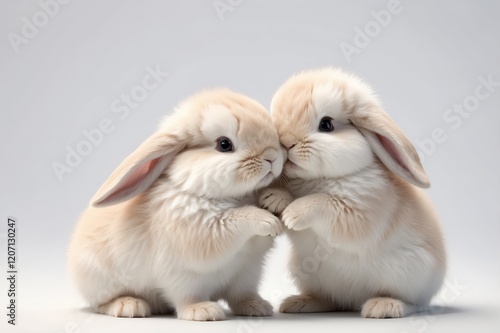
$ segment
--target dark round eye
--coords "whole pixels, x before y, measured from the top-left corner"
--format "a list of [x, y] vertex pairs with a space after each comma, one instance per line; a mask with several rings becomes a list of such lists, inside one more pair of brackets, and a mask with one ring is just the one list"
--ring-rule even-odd
[[233, 151], [233, 146], [230, 140], [226, 137], [221, 137], [217, 139], [217, 144], [216, 149], [221, 152], [228, 152]]
[[334, 129], [333, 123], [333, 119], [330, 117], [323, 117], [320, 122], [319, 125], [318, 130], [321, 132], [332, 132]]

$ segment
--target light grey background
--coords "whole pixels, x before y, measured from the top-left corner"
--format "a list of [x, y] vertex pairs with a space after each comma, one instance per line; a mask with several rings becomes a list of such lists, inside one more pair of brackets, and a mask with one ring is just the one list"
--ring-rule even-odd
[[[330, 1], [205, 0], [201, 1], [74, 1], [59, 5], [57, 12], [16, 50], [8, 38], [15, 34], [22, 37], [23, 17], [33, 22], [33, 14], [44, 24], [41, 4], [36, 1], [2, 1], [0, 5], [0, 83], [2, 114], [0, 125], [1, 159], [0, 242], [2, 267], [6, 266], [5, 226], [8, 215], [17, 216], [19, 225], [19, 307], [17, 328], [8, 327], [3, 313], [0, 327], [19, 332], [89, 332], [127, 330], [195, 331], [262, 332], [276, 330], [300, 331], [447, 332], [490, 331], [499, 326], [500, 237], [500, 86], [492, 87], [489, 96], [482, 99], [470, 114], [451, 121], [443, 118], [455, 104], [473, 103], [476, 89], [482, 78], [500, 82], [500, 3], [496, 1], [458, 1], [400, 0], [399, 12], [384, 26], [376, 23], [372, 11], [388, 10], [390, 0], [364, 2]], [[360, 319], [359, 314], [281, 315], [265, 320], [232, 319], [221, 323], [190, 323], [168, 318], [133, 320], [96, 316], [80, 310], [83, 305], [66, 275], [66, 248], [74, 225], [90, 198], [115, 167], [154, 130], [159, 120], [181, 100], [201, 89], [222, 86], [247, 94], [267, 106], [279, 84], [296, 71], [330, 65], [338, 66], [362, 76], [373, 85], [390, 114], [418, 147], [432, 182], [429, 192], [442, 219], [450, 260], [448, 285], [444, 290], [446, 295], [435, 302], [446, 307], [439, 314], [384, 321]], [[287, 240], [279, 239], [266, 271], [261, 294], [275, 303], [295, 290], [286, 277]], [[115, 128], [70, 172], [58, 179], [52, 167], [54, 162], [65, 163], [66, 146], [74, 148], [85, 139], [81, 131], [94, 129], [108, 117]], [[124, 120], [112, 110], [113, 102], [123, 94], [130, 94], [146, 77], [148, 65], [170, 73]], [[372, 29], [366, 46], [356, 39], [357, 29]], [[440, 139], [433, 149], [426, 151], [421, 148], [437, 130]], [[341, 45], [363, 46], [350, 57], [344, 56]], [[6, 304], [6, 280], [2, 278], [0, 304]]]

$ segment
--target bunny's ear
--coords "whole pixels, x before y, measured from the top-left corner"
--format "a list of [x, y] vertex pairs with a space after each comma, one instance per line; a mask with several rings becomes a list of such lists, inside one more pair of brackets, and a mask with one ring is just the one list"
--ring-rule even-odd
[[178, 152], [185, 148], [187, 140], [184, 140], [177, 136], [163, 133], [156, 133], [150, 137], [121, 163], [115, 170], [94, 196], [92, 200], [92, 206], [97, 207], [111, 205], [127, 200], [143, 192], [151, 186], [174, 158]]
[[354, 114], [351, 120], [354, 124], [366, 138], [374, 152], [389, 170], [409, 182], [421, 188], [428, 188], [430, 184], [429, 180], [424, 170], [416, 150], [410, 141], [402, 131], [386, 113], [378, 107], [377, 106], [365, 113], [359, 114]]

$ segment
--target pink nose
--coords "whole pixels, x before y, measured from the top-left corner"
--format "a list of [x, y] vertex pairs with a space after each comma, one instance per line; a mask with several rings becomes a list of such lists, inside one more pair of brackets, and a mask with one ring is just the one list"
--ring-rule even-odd
[[273, 159], [265, 159], [265, 161], [269, 162], [271, 166], [272, 166], [272, 165], [275, 160], [275, 158]]
[[288, 145], [288, 146], [284, 144], [281, 145], [288, 151], [295, 146], [296, 146], [296, 144]]

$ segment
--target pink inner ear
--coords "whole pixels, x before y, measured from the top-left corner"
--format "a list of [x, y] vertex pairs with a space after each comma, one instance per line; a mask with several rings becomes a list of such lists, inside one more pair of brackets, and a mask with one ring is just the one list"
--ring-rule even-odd
[[123, 193], [136, 186], [152, 171], [160, 159], [156, 157], [156, 159], [149, 161], [145, 162], [139, 166], [127, 176], [123, 183], [114, 192], [108, 199], [115, 198], [113, 197], [119, 196]]
[[395, 161], [403, 168], [411, 174], [411, 172], [409, 168], [402, 158], [402, 157], [397, 147], [387, 138], [377, 133], [376, 134], [376, 135], [381, 144], [384, 148], [389, 154], [392, 158]]

